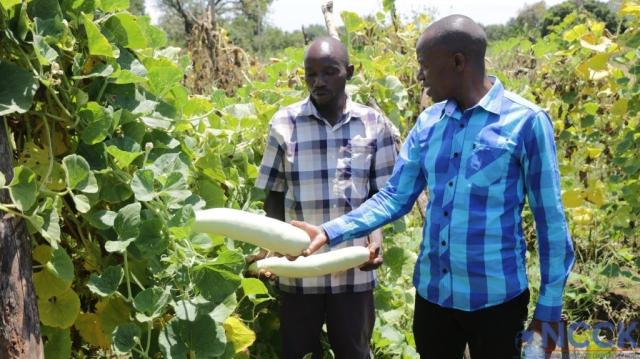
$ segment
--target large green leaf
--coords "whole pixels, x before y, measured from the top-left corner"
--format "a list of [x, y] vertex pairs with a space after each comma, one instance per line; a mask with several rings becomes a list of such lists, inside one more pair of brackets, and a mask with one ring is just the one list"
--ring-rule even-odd
[[192, 356], [199, 358], [214, 358], [219, 356], [224, 353], [227, 341], [224, 328], [222, 324], [215, 321], [208, 316], [203, 315], [198, 317], [195, 321], [183, 321], [175, 318], [168, 322], [162, 330], [158, 342], [161, 350], [164, 356], [169, 359], [188, 358]]
[[0, 75], [3, 79], [0, 82], [0, 116], [7, 115], [13, 113], [23, 113], [29, 110], [32, 104], [34, 95], [39, 86], [38, 82], [31, 73], [16, 65], [4, 62], [0, 62]]
[[114, 294], [117, 290], [122, 281], [124, 276], [124, 272], [121, 266], [112, 266], [105, 268], [101, 275], [92, 274], [87, 285], [90, 290], [97, 295], [104, 297]]
[[147, 43], [150, 48], [160, 48], [166, 46], [167, 40], [166, 33], [162, 29], [157, 26], [152, 25], [150, 17], [146, 16], [139, 16], [138, 18], [139, 24], [147, 38]]
[[38, 310], [42, 323], [49, 326], [59, 328], [68, 328], [73, 324], [80, 311], [80, 300], [77, 294], [71, 289], [67, 289], [66, 291], [60, 294], [46, 299], [40, 298], [38, 300]]
[[114, 228], [120, 241], [135, 240], [138, 236], [140, 232], [140, 228], [141, 218], [140, 219], [141, 204], [137, 202], [127, 205], [119, 210], [114, 221]]
[[194, 277], [194, 282], [201, 295], [208, 300], [214, 303], [220, 303], [229, 295], [235, 292], [241, 284], [241, 278], [236, 274], [223, 269], [213, 266], [211, 267], [205, 267], [197, 271]]
[[48, 200], [47, 203], [46, 209], [39, 212], [43, 219], [43, 223], [40, 229], [40, 234], [50, 243], [52, 247], [57, 248], [58, 244], [60, 241], [61, 230], [60, 225], [60, 218], [59, 213], [61, 205], [59, 196], [52, 201]]
[[219, 266], [224, 268], [230, 271], [235, 273], [239, 272], [244, 268], [245, 262], [244, 257], [239, 251], [226, 249], [228, 250], [221, 251], [218, 255], [214, 260], [207, 263], [208, 266]]
[[41, 328], [44, 350], [45, 359], [67, 359], [71, 357], [71, 346], [72, 344], [69, 329], [62, 329], [46, 326], [42, 326]]
[[43, 19], [58, 18], [58, 19], [62, 18], [62, 11], [59, 4], [59, 0], [32, 0], [28, 2], [28, 13], [31, 18], [39, 18]]
[[186, 180], [182, 174], [177, 172], [175, 172], [170, 174], [166, 179], [161, 191], [160, 190], [160, 195], [165, 199], [167, 204], [169, 208], [174, 209], [182, 207], [185, 200], [192, 195]]
[[[52, 18], [42, 18], [38, 17], [34, 18], [35, 32], [38, 35], [44, 38], [48, 41], [63, 41], [63, 36], [68, 33], [68, 24], [62, 21], [62, 17], [58, 15]], [[52, 42], [47, 42], [50, 44]]]
[[70, 286], [72, 282], [66, 281], [58, 277], [57, 277], [48, 270], [45, 269], [40, 271], [33, 274], [34, 287], [39, 298], [44, 299], [50, 298], [54, 296], [58, 295], [66, 291]]
[[55, 61], [58, 57], [57, 51], [49, 45], [44, 37], [39, 35], [33, 35], [33, 44], [36, 56], [41, 65], [48, 65]]
[[89, 54], [97, 56], [103, 56], [107, 57], [114, 58], [118, 57], [118, 51], [114, 51], [111, 45], [107, 39], [101, 32], [99, 28], [94, 23], [91, 16], [85, 14], [83, 17], [84, 22], [84, 26], [87, 36], [88, 45], [89, 49]]
[[156, 287], [148, 288], [137, 294], [134, 300], [134, 306], [137, 311], [136, 315], [136, 319], [141, 322], [145, 322], [150, 321], [159, 316], [162, 315], [171, 297], [169, 291]]
[[44, 266], [46, 270], [50, 271], [50, 273], [66, 282], [71, 283], [74, 277], [74, 267], [70, 257], [62, 247], [52, 250], [51, 257], [48, 262]]
[[101, 300], [101, 301], [96, 304], [96, 312], [100, 318], [101, 324], [105, 333], [112, 333], [118, 325], [131, 321], [130, 314], [130, 305], [120, 296], [111, 296]]
[[137, 83], [146, 81], [147, 71], [143, 64], [127, 49], [121, 49], [117, 62], [120, 67], [120, 70], [114, 73], [112, 77], [116, 80], [112, 81], [117, 84]]
[[113, 112], [109, 109], [104, 108], [95, 102], [88, 102], [78, 113], [83, 127], [81, 131], [80, 136], [83, 142], [89, 145], [94, 145], [104, 141], [111, 133], [111, 129], [113, 125]]
[[110, 141], [107, 147], [107, 153], [111, 155], [115, 163], [120, 169], [124, 169], [127, 167], [140, 156], [145, 152], [141, 150], [140, 144], [129, 138], [125, 137], [123, 138], [117, 138]]
[[94, 227], [102, 230], [107, 229], [113, 226], [117, 213], [112, 211], [106, 210], [96, 210], [98, 211], [93, 211], [87, 214], [84, 218], [86, 218], [89, 223]]
[[62, 165], [65, 171], [67, 186], [71, 189], [75, 189], [87, 193], [98, 193], [98, 188], [97, 181], [94, 174], [93, 174], [87, 161], [83, 157], [73, 154], [65, 157], [62, 161]]
[[74, 324], [75, 329], [76, 329], [83, 341], [91, 345], [99, 347], [103, 349], [109, 349], [111, 344], [111, 333], [105, 333], [100, 316], [95, 313], [80, 313], [77, 318]]
[[99, 0], [98, 3], [98, 7], [106, 12], [111, 12], [119, 10], [125, 10], [129, 8], [129, 0]]
[[136, 337], [139, 342], [140, 340], [141, 332], [139, 327], [134, 323], [126, 323], [117, 327], [113, 334], [113, 338], [112, 342], [114, 347], [118, 353], [126, 353], [130, 352], [132, 348], [136, 345]]
[[71, 195], [77, 211], [81, 213], [86, 213], [90, 211], [91, 207], [91, 203], [90, 199], [86, 195], [80, 194], [74, 194], [72, 193]]
[[148, 58], [144, 60], [144, 64], [148, 72], [148, 81], [155, 94], [162, 96], [176, 84], [180, 82], [183, 77], [183, 73], [174, 63], [167, 59], [163, 58]]
[[9, 193], [14, 204], [22, 211], [28, 211], [35, 203], [38, 193], [38, 187], [35, 174], [31, 169], [22, 166], [14, 167], [14, 176], [9, 185]]
[[135, 242], [135, 246], [145, 255], [160, 255], [165, 251], [169, 244], [169, 237], [162, 232], [164, 224], [163, 220], [159, 218], [155, 218], [151, 219], [147, 219], [142, 222], [140, 234], [138, 238]]
[[179, 172], [186, 173], [186, 171], [189, 171], [189, 167], [188, 163], [181, 154], [177, 153], [167, 153], [160, 156], [154, 160], [150, 168], [154, 173], [156, 177], [166, 176], [167, 174], [175, 172]]
[[146, 169], [142, 169], [136, 171], [133, 176], [131, 184], [131, 188], [137, 200], [142, 202], [150, 201], [154, 199], [156, 195], [154, 189], [154, 180], [153, 171]]
[[198, 182], [198, 194], [206, 201], [207, 207], [212, 208], [225, 207], [227, 200], [224, 189], [222, 189], [220, 185], [214, 182], [204, 179]]
[[104, 26], [104, 29], [109, 32], [114, 39], [116, 43], [120, 46], [132, 49], [143, 49], [147, 47], [147, 39], [138, 23], [138, 18], [128, 13], [119, 13], [110, 17], [106, 22]]
[[208, 153], [196, 161], [195, 165], [200, 169], [202, 173], [210, 179], [210, 180], [222, 183], [226, 180], [226, 177], [223, 168], [221, 157], [220, 153]]
[[198, 312], [198, 305], [192, 301], [188, 300], [180, 300], [172, 304], [175, 313], [177, 318], [181, 320], [188, 321], [193, 321], [196, 319]]
[[1, 6], [7, 11], [13, 7], [14, 6], [21, 3], [23, 1], [19, 0], [0, 0], [0, 6]]
[[100, 191], [100, 198], [105, 201], [111, 203], [119, 203], [124, 201], [131, 197], [133, 193], [132, 193], [128, 184], [123, 182], [121, 179], [112, 172], [108, 172], [106, 173], [97, 175]]

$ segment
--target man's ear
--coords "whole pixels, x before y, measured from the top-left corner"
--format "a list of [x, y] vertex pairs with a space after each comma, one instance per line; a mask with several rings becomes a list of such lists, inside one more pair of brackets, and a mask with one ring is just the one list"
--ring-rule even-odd
[[454, 68], [456, 72], [463, 72], [466, 66], [466, 58], [464, 54], [460, 53], [455, 53], [453, 57], [454, 63]]
[[354, 73], [354, 66], [352, 64], [348, 64], [346, 68], [346, 79], [350, 81]]

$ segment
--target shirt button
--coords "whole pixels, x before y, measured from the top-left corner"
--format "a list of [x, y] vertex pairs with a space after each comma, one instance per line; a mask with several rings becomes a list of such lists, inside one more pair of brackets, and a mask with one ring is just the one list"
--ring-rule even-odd
[[442, 246], [446, 246], [446, 241], [443, 240], [441, 243]]
[[460, 125], [460, 128], [464, 128], [465, 126], [464, 122], [463, 124], [462, 122]]
[[447, 184], [451, 187], [453, 186], [453, 182], [451, 181]]
[[454, 155], [454, 157], [458, 157], [458, 152], [455, 152]]
[[448, 214], [448, 211], [444, 211], [444, 215], [445, 217], [448, 216], [449, 212]]
[[442, 271], [445, 275], [448, 271], [447, 268], [443, 268]]

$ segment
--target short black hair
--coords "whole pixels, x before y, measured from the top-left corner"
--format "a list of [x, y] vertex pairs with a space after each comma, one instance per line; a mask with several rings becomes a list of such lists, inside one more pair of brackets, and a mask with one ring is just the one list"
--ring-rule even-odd
[[313, 40], [306, 50], [304, 56], [305, 60], [310, 52], [311, 51], [324, 43], [328, 44], [330, 50], [332, 55], [346, 67], [350, 64], [349, 59], [348, 51], [342, 42], [335, 38], [328, 36], [322, 36], [324, 37], [319, 37]]
[[475, 65], [484, 68], [484, 63], [487, 45], [487, 40], [486, 35], [483, 29], [469, 17], [461, 15], [452, 15], [443, 18], [431, 24], [427, 28], [422, 34], [418, 43], [418, 50], [423, 51], [429, 48], [438, 47], [443, 47], [453, 53], [462, 53]]

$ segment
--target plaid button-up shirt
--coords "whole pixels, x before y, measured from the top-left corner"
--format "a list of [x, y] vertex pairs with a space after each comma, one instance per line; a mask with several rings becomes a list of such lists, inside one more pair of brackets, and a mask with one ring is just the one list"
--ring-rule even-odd
[[[333, 126], [319, 114], [311, 101], [307, 99], [284, 108], [277, 112], [271, 121], [268, 140], [256, 184], [258, 188], [285, 193], [285, 221], [299, 220], [318, 225], [340, 216], [356, 208], [368, 198], [370, 193], [383, 187], [392, 171], [396, 158], [393, 131], [379, 112], [371, 108], [348, 100], [340, 120]], [[322, 277], [304, 278], [279, 278], [279, 288], [285, 292], [311, 294], [357, 292], [369, 290], [375, 286], [375, 272], [355, 269]], [[356, 245], [367, 246], [367, 236], [350, 239], [334, 247], [324, 246], [318, 253]]]

